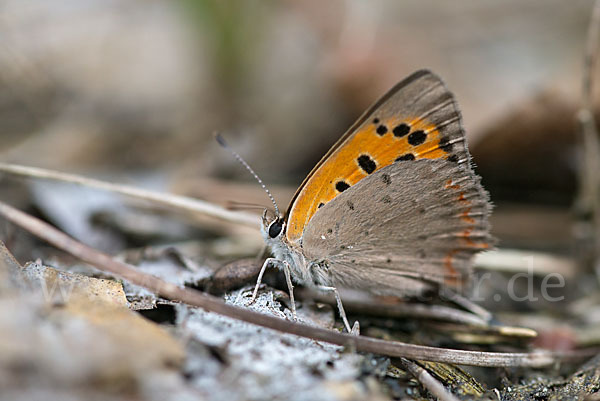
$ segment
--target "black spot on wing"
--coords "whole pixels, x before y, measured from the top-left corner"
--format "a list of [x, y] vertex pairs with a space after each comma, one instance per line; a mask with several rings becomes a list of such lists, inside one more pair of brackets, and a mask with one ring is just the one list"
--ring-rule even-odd
[[458, 163], [459, 160], [457, 155], [455, 154], [451, 155], [446, 159], [451, 162]]
[[397, 160], [394, 161], [408, 161], [415, 160], [415, 156], [411, 153], [407, 153], [409, 154], [405, 154], [395, 159]]
[[342, 192], [351, 187], [350, 186], [347, 182], [346, 182], [342, 180], [336, 183], [335, 187], [337, 191]]
[[375, 171], [377, 167], [376, 162], [368, 155], [364, 154], [359, 156], [357, 160], [358, 164], [362, 170], [368, 174], [370, 174], [374, 172]]
[[449, 139], [448, 137], [442, 137], [440, 140], [439, 144], [439, 148], [448, 153], [452, 150], [452, 144]]
[[385, 135], [388, 131], [388, 129], [385, 125], [381, 124], [383, 125], [379, 125], [376, 129], [377, 134], [381, 136]]
[[391, 178], [389, 174], [383, 174], [382, 176], [382, 180], [385, 185], [389, 186], [391, 183]]
[[410, 131], [410, 127], [409, 125], [405, 123], [401, 123], [393, 129], [393, 135], [400, 138], [406, 136]]
[[426, 141], [427, 135], [423, 130], [419, 130], [411, 133], [408, 137], [408, 143], [413, 146], [417, 146], [420, 145]]

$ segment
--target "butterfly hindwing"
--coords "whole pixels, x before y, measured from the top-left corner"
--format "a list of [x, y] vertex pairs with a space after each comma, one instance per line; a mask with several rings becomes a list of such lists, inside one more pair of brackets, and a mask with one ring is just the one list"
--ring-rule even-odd
[[302, 241], [303, 252], [309, 261], [325, 263], [334, 285], [352, 287], [359, 283], [361, 288], [378, 294], [391, 295], [419, 293], [427, 281], [458, 286], [468, 276], [471, 256], [477, 252], [490, 247], [493, 241], [489, 233], [488, 217], [490, 212], [489, 196], [482, 187], [479, 178], [471, 170], [446, 160], [416, 160], [410, 163], [398, 163], [382, 168], [339, 196], [317, 211], [305, 229]]
[[447, 89], [439, 77], [426, 70], [420, 70], [398, 84], [368, 110], [332, 148], [307, 177], [296, 193], [288, 210], [286, 236], [289, 243], [298, 243], [306, 226], [316, 211], [365, 178], [392, 164], [410, 162], [421, 159], [442, 159], [456, 164], [470, 173], [469, 158], [462, 128], [460, 113], [454, 97]]

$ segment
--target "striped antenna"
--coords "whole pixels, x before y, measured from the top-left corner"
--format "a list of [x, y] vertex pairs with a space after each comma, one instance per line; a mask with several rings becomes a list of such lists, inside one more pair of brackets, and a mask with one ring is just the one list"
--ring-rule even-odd
[[234, 157], [243, 165], [258, 182], [266, 193], [270, 199], [274, 206], [275, 211], [278, 217], [282, 216], [281, 215], [278, 206], [274, 198], [271, 193], [260, 178], [243, 158], [229, 146], [222, 136], [218, 133], [214, 133], [215, 138], [218, 143], [224, 148], [231, 152]]

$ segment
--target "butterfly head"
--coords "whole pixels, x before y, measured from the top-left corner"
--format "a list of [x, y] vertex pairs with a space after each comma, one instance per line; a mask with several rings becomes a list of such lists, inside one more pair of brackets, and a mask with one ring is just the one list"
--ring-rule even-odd
[[283, 218], [269, 209], [265, 209], [262, 218], [262, 230], [263, 236], [267, 242], [279, 239], [283, 236], [285, 226], [285, 222]]
[[300, 255], [292, 256], [296, 253], [291, 248], [286, 236], [286, 228], [287, 224], [285, 218], [269, 209], [265, 209], [262, 219], [261, 232], [266, 245], [271, 251], [273, 256], [277, 259], [287, 261], [292, 268], [301, 264], [296, 260]]

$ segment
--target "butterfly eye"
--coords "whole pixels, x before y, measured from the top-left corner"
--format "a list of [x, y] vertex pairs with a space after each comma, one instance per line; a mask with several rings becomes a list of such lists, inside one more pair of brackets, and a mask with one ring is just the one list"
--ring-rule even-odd
[[271, 238], [275, 238], [280, 235], [281, 232], [283, 227], [283, 223], [281, 220], [277, 219], [271, 224], [269, 228], [268, 233]]

